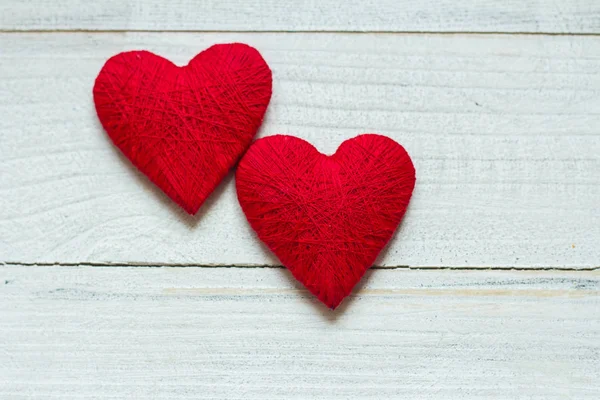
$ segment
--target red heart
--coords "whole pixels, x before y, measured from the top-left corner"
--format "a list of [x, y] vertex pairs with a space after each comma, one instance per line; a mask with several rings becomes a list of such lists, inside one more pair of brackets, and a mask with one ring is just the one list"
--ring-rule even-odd
[[277, 135], [264, 138], [255, 142], [240, 161], [236, 174], [236, 185], [239, 202], [250, 224], [259, 237], [302, 284], [330, 308], [335, 308], [351, 291], [390, 239], [406, 211], [415, 183], [415, 171], [411, 160], [404, 148], [391, 139], [381, 135], [365, 134], [343, 142], [333, 156], [322, 155], [308, 142], [291, 136]]
[[247, 148], [259, 128], [271, 96], [272, 79], [269, 67], [256, 49], [244, 44], [236, 43], [214, 45], [193, 58], [187, 66], [179, 67], [167, 60], [147, 51], [135, 51], [119, 53], [108, 60], [97, 77], [93, 91], [97, 114], [104, 128], [114, 143], [134, 165], [188, 213], [194, 214]]

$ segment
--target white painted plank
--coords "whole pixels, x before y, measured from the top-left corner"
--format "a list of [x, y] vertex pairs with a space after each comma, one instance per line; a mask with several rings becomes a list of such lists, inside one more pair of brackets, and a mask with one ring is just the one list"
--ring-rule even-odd
[[162, 31], [340, 31], [435, 32], [518, 32], [575, 33], [600, 33], [600, 4], [595, 0], [563, 0], [550, 2], [546, 0], [508, 0], [504, 1], [484, 0], [426, 0], [420, 1], [398, 0], [318, 0], [285, 1], [277, 0], [173, 0], [168, 2], [157, 0], [64, 0], [59, 2], [52, 0], [2, 0], [0, 4], [0, 30], [129, 30]]
[[119, 50], [147, 48], [183, 64], [200, 50], [216, 42], [245, 41], [259, 48], [274, 71], [274, 94], [260, 136], [286, 132], [307, 139], [324, 152], [332, 153], [343, 140], [365, 132], [385, 133], [405, 146], [415, 162], [418, 180], [415, 194], [401, 229], [377, 264], [383, 265], [438, 266], [593, 267], [599, 264], [600, 216], [600, 37], [436, 35], [115, 33], [111, 34], [32, 34], [0, 34], [0, 261], [231, 264], [278, 264], [252, 234], [237, 203], [231, 178], [227, 179], [196, 217], [187, 217], [131, 167], [113, 148], [96, 119], [91, 94], [93, 82], [104, 61]]
[[128, 399], [375, 399], [560, 399], [597, 400], [600, 394], [600, 272], [512, 271], [447, 271], [378, 270], [369, 272], [362, 287], [338, 311], [330, 312], [297, 286], [285, 269], [168, 268], [0, 267], [0, 399]]

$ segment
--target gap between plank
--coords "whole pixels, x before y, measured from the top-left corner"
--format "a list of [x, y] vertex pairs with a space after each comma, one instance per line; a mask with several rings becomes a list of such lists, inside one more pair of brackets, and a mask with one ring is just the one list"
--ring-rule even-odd
[[9, 34], [13, 33], [17, 34], [30, 33], [34, 34], [45, 33], [84, 33], [103, 34], [126, 33], [204, 33], [208, 34], [221, 33], [254, 33], [258, 34], [263, 33], [267, 34], [280, 33], [292, 34], [294, 33], [305, 34], [309, 33], [322, 34], [389, 34], [412, 35], [513, 35], [536, 36], [600, 36], [600, 32], [584, 32], [580, 33], [558, 32], [524, 32], [516, 31], [512, 32], [492, 31], [401, 31], [379, 30], [272, 30], [168, 30], [120, 29], [109, 30], [79, 29], [0, 29], [0, 34]]
[[[182, 263], [153, 263], [131, 262], [91, 262], [69, 263], [54, 262], [50, 263], [46, 262], [42, 263], [20, 262], [2, 262], [0, 265], [7, 266], [66, 267], [82, 266], [95, 267], [140, 267], [163, 268], [248, 268], [281, 269], [285, 267], [281, 265], [255, 264], [204, 264]], [[496, 267], [482, 266], [410, 266], [406, 265], [392, 266], [382, 266], [374, 265], [370, 269], [393, 270], [397, 269], [416, 270], [459, 270], [463, 271], [468, 270], [483, 271], [487, 270], [492, 271], [571, 271], [575, 272], [580, 271], [591, 271], [600, 270], [600, 266], [584, 267], [563, 267], [559, 266], [537, 267], [520, 267], [500, 266]]]

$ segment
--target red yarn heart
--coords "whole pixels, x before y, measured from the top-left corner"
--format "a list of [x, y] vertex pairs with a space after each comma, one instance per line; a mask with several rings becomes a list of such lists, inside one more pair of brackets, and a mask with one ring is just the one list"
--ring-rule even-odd
[[250, 224], [260, 238], [301, 283], [332, 310], [350, 293], [391, 237], [406, 211], [415, 183], [415, 171], [411, 160], [404, 148], [391, 139], [381, 135], [365, 134], [343, 142], [333, 156], [322, 155], [310, 143], [291, 136], [277, 135], [258, 140], [250, 148], [239, 163], [236, 175], [236, 185], [239, 202]]
[[104, 128], [114, 143], [134, 165], [188, 213], [194, 214], [247, 148], [259, 128], [271, 96], [272, 79], [269, 67], [256, 49], [244, 44], [236, 43], [214, 45], [193, 58], [187, 66], [179, 67], [167, 60], [147, 51], [134, 51], [117, 54], [108, 60], [97, 77], [93, 91], [97, 114]]

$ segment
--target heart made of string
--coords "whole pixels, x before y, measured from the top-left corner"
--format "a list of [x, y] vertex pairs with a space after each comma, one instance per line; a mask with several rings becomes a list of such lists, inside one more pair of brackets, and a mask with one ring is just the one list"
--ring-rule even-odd
[[236, 174], [236, 185], [239, 202], [251, 226], [260, 238], [301, 283], [321, 301], [333, 310], [349, 294], [391, 238], [406, 211], [415, 183], [415, 170], [411, 160], [404, 148], [391, 139], [381, 135], [365, 134], [343, 142], [334, 155], [328, 156], [320, 153], [308, 142], [291, 136], [279, 135], [263, 138], [254, 143], [240, 161]]
[[136, 167], [189, 214], [195, 214], [203, 203], [247, 148], [259, 128], [271, 96], [272, 81], [270, 69], [257, 50], [243, 43], [214, 45], [196, 56], [185, 66], [179, 67], [167, 60], [148, 51], [132, 51], [117, 54], [108, 60], [97, 77], [93, 91], [96, 110], [101, 123], [113, 142]]

